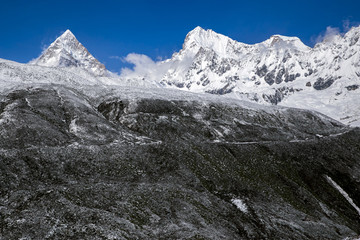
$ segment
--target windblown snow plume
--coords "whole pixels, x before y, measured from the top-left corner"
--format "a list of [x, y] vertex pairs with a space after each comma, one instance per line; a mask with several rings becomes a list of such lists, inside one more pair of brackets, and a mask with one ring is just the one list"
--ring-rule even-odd
[[332, 41], [335, 36], [340, 35], [340, 29], [335, 27], [328, 26], [324, 34], [320, 34], [316, 39], [316, 43], [319, 43], [325, 41]]

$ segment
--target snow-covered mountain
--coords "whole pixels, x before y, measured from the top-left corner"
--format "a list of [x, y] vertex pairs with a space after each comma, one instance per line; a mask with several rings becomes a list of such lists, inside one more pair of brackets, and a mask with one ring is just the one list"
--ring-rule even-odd
[[244, 44], [233, 40], [223, 35], [197, 27], [187, 35], [181, 51], [173, 55], [172, 58], [164, 62], [164, 64], [170, 64], [169, 70], [162, 79], [162, 83], [188, 89], [192, 91], [204, 91], [212, 93], [223, 94], [231, 92], [237, 88], [236, 90], [241, 90], [249, 86], [257, 86], [262, 84], [271, 85], [294, 80], [298, 76], [292, 72], [297, 72], [301, 69], [296, 58], [301, 57], [311, 49], [304, 45], [298, 38], [275, 35], [269, 39], [261, 43], [253, 45]]
[[[300, 80], [305, 83], [303, 87], [312, 87], [317, 90], [326, 89], [339, 79], [349, 80], [360, 79], [360, 43], [359, 39], [360, 33], [360, 27], [351, 29], [344, 37], [339, 35], [324, 41], [311, 48], [303, 44], [299, 38], [276, 35], [265, 41], [257, 44], [251, 45], [238, 42], [211, 30], [207, 30], [197, 27], [188, 34], [181, 50], [163, 63], [169, 65], [169, 69], [160, 81], [166, 85], [173, 85], [180, 88], [185, 88], [192, 91], [204, 91], [219, 94], [223, 94], [236, 91], [241, 92], [248, 90], [261, 93], [270, 86], [276, 88], [289, 85], [288, 83]], [[265, 98], [264, 100], [276, 103], [282, 99]]]
[[[177, 88], [194, 92], [204, 92], [221, 95], [226, 94], [237, 98], [249, 100], [264, 104], [276, 104], [317, 110], [348, 124], [360, 125], [360, 110], [358, 106], [360, 102], [359, 88], [360, 84], [360, 27], [355, 27], [343, 36], [339, 35], [328, 38], [311, 48], [303, 44], [299, 38], [274, 35], [267, 40], [260, 43], [251, 45], [238, 42], [211, 30], [207, 30], [197, 27], [186, 36], [182, 49], [167, 60], [157, 63], [159, 70], [156, 76], [164, 87]], [[145, 78], [150, 76], [140, 76]]]
[[105, 66], [89, 53], [89, 52], [76, 38], [70, 30], [67, 30], [59, 37], [43, 52], [41, 56], [30, 62], [33, 64], [50, 67], [75, 67], [84, 69], [96, 76], [105, 76], [107, 73]]
[[167, 60], [150, 64], [148, 72], [145, 67], [138, 71], [133, 71], [120, 77], [107, 71], [104, 65], [94, 58], [69, 30], [56, 39], [42, 55], [30, 63], [38, 66], [26, 65], [0, 59], [0, 78], [6, 81], [14, 81], [42, 83], [74, 83], [78, 85], [111, 85], [174, 88], [199, 93], [210, 93], [258, 103], [268, 105], [272, 104], [316, 110], [346, 124], [360, 127], [360, 39], [360, 27], [354, 27], [343, 36], [339, 35], [326, 38], [320, 43], [311, 48], [303, 44], [299, 38], [275, 35], [260, 43], [251, 45], [235, 41], [226, 36], [198, 27], [187, 34], [182, 49]]

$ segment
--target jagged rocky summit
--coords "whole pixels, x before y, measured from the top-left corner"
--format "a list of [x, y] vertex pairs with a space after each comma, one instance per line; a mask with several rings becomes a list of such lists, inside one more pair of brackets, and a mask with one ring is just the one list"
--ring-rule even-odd
[[107, 73], [105, 66], [89, 53], [89, 52], [76, 38], [70, 30], [66, 30], [63, 34], [54, 41], [41, 55], [41, 56], [31, 62], [33, 64], [42, 66], [53, 67], [77, 67], [88, 71], [96, 76], [105, 76]]
[[274, 35], [264, 42], [251, 45], [238, 42], [211, 30], [207, 30], [197, 27], [188, 34], [181, 50], [162, 64], [168, 64], [169, 68], [161, 80], [165, 84], [188, 89], [194, 91], [199, 90], [222, 94], [234, 91], [248, 90], [249, 87], [260, 89], [288, 85], [296, 80], [302, 82], [304, 87], [311, 87], [317, 90], [322, 90], [328, 88], [338, 79], [348, 80], [353, 79], [359, 79], [360, 75], [359, 63], [360, 49], [360, 27], [353, 28], [343, 36], [337, 36], [330, 39], [326, 39], [312, 48], [303, 44], [299, 38]]

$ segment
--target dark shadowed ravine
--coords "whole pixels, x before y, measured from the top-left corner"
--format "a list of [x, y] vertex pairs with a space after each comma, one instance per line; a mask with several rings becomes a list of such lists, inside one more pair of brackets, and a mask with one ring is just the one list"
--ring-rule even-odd
[[344, 190], [356, 206], [360, 206], [360, 129], [348, 127], [319, 113], [305, 110], [275, 107], [250, 108], [221, 102], [139, 97], [135, 99], [120, 94], [107, 97], [103, 95], [90, 99], [84, 94], [71, 88], [52, 85], [10, 89], [0, 97], [0, 239], [346, 239], [352, 239], [360, 235], [360, 215], [354, 207], [332, 183], [329, 178]]

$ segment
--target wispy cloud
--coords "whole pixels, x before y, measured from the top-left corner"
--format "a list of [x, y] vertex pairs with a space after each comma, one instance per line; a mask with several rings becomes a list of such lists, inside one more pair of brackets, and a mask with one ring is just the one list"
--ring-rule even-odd
[[49, 46], [49, 44], [42, 43], [41, 46], [41, 50], [43, 53], [46, 49], [47, 51], [47, 49]]
[[108, 58], [118, 60], [123, 62], [124, 61], [124, 57], [116, 56], [111, 56]]
[[343, 25], [342, 23], [343, 31], [345, 32], [349, 31], [352, 27], [356, 27], [360, 25], [360, 22], [351, 20], [350, 18], [343, 20]]
[[349, 19], [345, 19], [344, 21], [343, 19], [343, 25], [342, 26], [344, 31], [349, 31], [351, 27], [351, 23]]
[[157, 61], [161, 61], [165, 58], [161, 56], [157, 56], [156, 59]]
[[317, 43], [325, 41], [331, 41], [335, 36], [340, 34], [340, 29], [336, 27], [334, 27], [328, 26], [325, 32], [317, 36], [315, 40], [315, 43]]
[[327, 26], [325, 31], [320, 34], [317, 36], [312, 38], [312, 40], [315, 44], [320, 42], [327, 41], [331, 41], [335, 36], [339, 35], [343, 35], [351, 29], [352, 27], [360, 25], [360, 22], [353, 21], [348, 18], [342, 21], [342, 25], [340, 29], [340, 27], [337, 27]]

